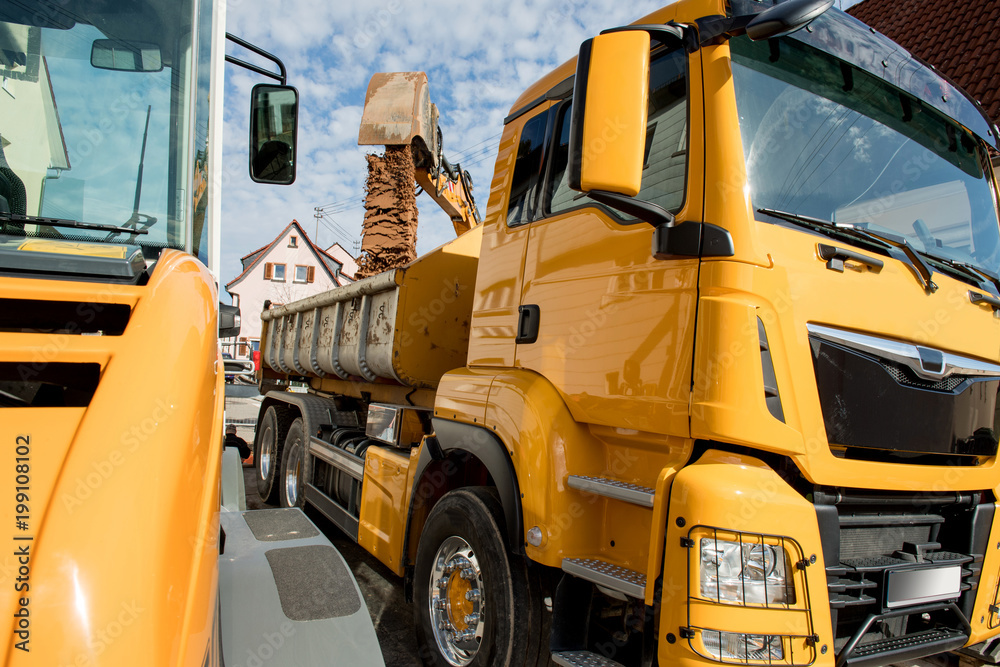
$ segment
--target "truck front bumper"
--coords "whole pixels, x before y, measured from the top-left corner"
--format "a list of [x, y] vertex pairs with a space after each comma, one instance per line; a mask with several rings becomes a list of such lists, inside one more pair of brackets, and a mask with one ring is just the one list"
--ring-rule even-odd
[[739, 664], [873, 666], [940, 653], [985, 640], [1000, 633], [997, 598], [1000, 545], [993, 493], [939, 493], [915, 495], [815, 490], [803, 495], [759, 459], [712, 449], [677, 475], [671, 487], [660, 611], [659, 658], [661, 664]]

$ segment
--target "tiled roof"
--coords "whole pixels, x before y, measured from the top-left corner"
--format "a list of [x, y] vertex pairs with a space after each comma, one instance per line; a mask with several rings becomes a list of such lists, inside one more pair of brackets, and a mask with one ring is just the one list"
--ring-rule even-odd
[[847, 10], [852, 15], [890, 38], [952, 79], [975, 99], [980, 101], [995, 123], [1000, 120], [1000, 47], [997, 43], [997, 35], [1000, 30], [1000, 0], [865, 0]]

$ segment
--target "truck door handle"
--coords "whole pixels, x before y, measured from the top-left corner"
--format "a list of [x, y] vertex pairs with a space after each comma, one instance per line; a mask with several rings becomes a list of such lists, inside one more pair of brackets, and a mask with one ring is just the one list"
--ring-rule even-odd
[[980, 303], [989, 305], [994, 311], [1000, 311], [1000, 300], [990, 295], [971, 290], [968, 292], [971, 303], [976, 304], [980, 304]]
[[515, 343], [522, 344], [530, 344], [536, 342], [538, 335], [539, 329], [540, 309], [538, 305], [523, 305], [519, 307], [519, 321]]
[[845, 261], [853, 261], [866, 266], [875, 273], [879, 272], [883, 267], [884, 263], [879, 259], [847, 249], [820, 243], [818, 246], [818, 255], [823, 260], [827, 260], [827, 268], [839, 272], [844, 272], [844, 265]]

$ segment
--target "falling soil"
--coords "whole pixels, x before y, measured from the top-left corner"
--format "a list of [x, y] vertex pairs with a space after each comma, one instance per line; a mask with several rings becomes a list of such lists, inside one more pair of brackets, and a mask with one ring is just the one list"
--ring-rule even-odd
[[370, 154], [366, 156], [368, 167], [368, 176], [366, 184], [365, 216], [363, 222], [361, 255], [357, 277], [362, 278], [405, 265], [416, 259], [416, 236], [418, 216], [415, 200], [415, 169], [410, 146], [387, 146], [384, 155]]

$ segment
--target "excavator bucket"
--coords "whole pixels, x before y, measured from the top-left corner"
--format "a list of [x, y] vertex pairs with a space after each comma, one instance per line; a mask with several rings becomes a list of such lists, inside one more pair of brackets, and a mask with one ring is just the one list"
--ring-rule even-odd
[[377, 73], [373, 75], [368, 86], [358, 140], [358, 145], [411, 145], [418, 140], [423, 143], [415, 153], [428, 155], [436, 163], [438, 148], [437, 126], [438, 114], [436, 106], [431, 103], [427, 78], [425, 72], [395, 72], [391, 73]]

